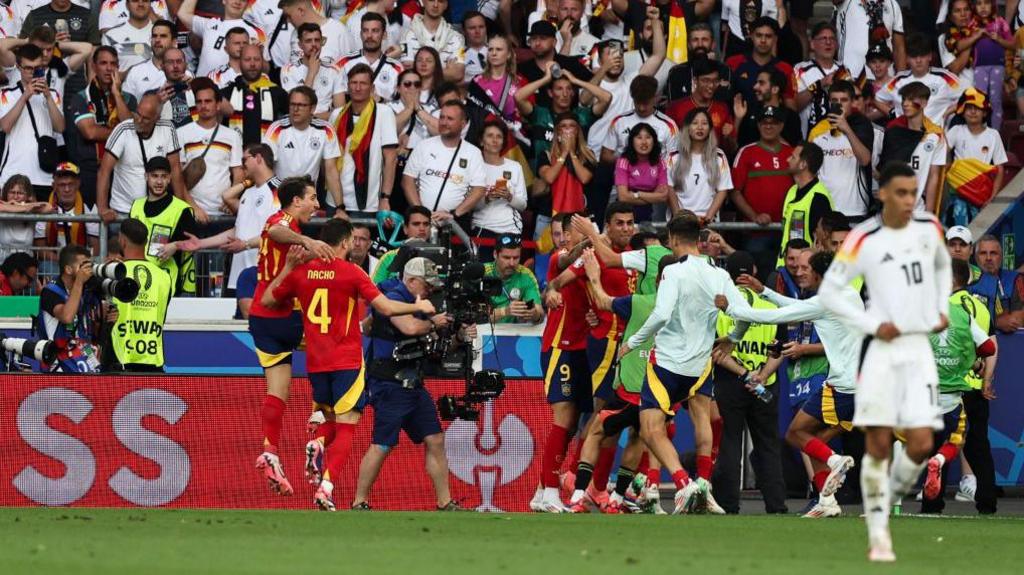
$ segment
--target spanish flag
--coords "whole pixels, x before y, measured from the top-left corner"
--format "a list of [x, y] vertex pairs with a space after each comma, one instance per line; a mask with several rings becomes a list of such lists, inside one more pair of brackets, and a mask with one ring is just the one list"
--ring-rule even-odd
[[681, 0], [675, 0], [671, 3], [667, 43], [667, 58], [676, 64], [688, 61], [687, 28], [684, 12], [681, 4]]

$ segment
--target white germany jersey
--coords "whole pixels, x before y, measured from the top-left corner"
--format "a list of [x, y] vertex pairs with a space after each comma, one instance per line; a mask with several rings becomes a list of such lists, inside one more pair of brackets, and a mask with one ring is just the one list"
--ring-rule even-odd
[[[129, 15], [127, 7], [127, 0], [106, 0], [101, 5], [99, 11], [97, 27], [102, 31], [106, 31], [126, 23], [129, 19]], [[171, 17], [166, 0], [151, 0], [150, 4], [153, 11], [159, 19], [171, 20]]]
[[635, 112], [628, 112], [613, 119], [603, 147], [613, 151], [618, 155], [622, 154], [628, 142], [629, 134], [633, 127], [641, 123], [646, 123], [653, 128], [662, 147], [662, 158], [667, 157], [670, 152], [677, 149], [676, 140], [678, 128], [674, 120], [662, 112], [656, 111], [651, 116], [642, 117]]
[[[340, 70], [326, 61], [322, 61], [312, 86], [317, 98], [317, 102], [314, 113], [321, 114], [328, 112], [333, 108], [333, 96], [343, 91], [340, 84]], [[280, 70], [280, 84], [283, 89], [290, 92], [294, 88], [304, 84], [309, 69], [307, 65], [300, 62], [296, 62], [285, 66]]]
[[[946, 314], [952, 281], [950, 261], [941, 224], [931, 214], [915, 214], [905, 227], [897, 229], [884, 226], [880, 215], [859, 224], [847, 237], [826, 274], [819, 291], [822, 304], [849, 325], [868, 335], [874, 335], [882, 323], [891, 322], [904, 334], [926, 334], [939, 324], [941, 314]], [[870, 297], [865, 313], [842, 296], [842, 290], [858, 276], [863, 276]]]
[[[777, 309], [754, 308], [734, 309], [731, 305], [727, 313], [735, 319], [762, 324], [777, 324], [812, 321], [823, 345], [829, 364], [828, 383], [838, 391], [845, 393], [854, 393], [856, 389], [856, 379], [862, 343], [862, 335], [856, 330], [852, 330], [835, 314], [825, 309], [817, 295], [805, 300], [789, 298], [765, 287], [762, 294], [767, 300], [779, 306]], [[859, 309], [863, 314], [864, 304], [856, 290], [847, 285], [838, 294], [851, 309]]]
[[212, 71], [228, 62], [229, 58], [224, 48], [227, 32], [233, 28], [239, 27], [248, 31], [251, 42], [264, 46], [264, 59], [270, 60], [266, 51], [267, 37], [263, 30], [241, 19], [225, 20], [207, 18], [195, 15], [192, 22], [192, 32], [202, 39], [202, 47], [196, 72], [196, 76], [206, 76]]
[[151, 22], [142, 28], [137, 28], [126, 22], [105, 31], [102, 38], [102, 44], [114, 48], [118, 53], [119, 70], [123, 72], [136, 65], [151, 59], [153, 54], [151, 48], [152, 26]]
[[917, 181], [917, 201], [915, 209], [922, 212], [926, 209], [926, 202], [925, 193], [931, 166], [946, 166], [947, 150], [944, 135], [939, 131], [930, 131], [917, 144], [910, 158], [910, 164], [916, 173]]
[[396, 92], [398, 79], [403, 70], [403, 66], [400, 62], [383, 56], [372, 63], [363, 55], [362, 51], [358, 51], [341, 58], [336, 65], [340, 70], [339, 84], [342, 92], [348, 92], [348, 74], [355, 65], [363, 63], [369, 66], [375, 72], [374, 85], [376, 94], [381, 102], [390, 101]]
[[657, 291], [655, 307], [645, 324], [628, 340], [628, 344], [633, 350], [654, 336], [656, 361], [658, 365], [678, 375], [697, 377], [703, 373], [709, 361], [716, 334], [716, 327], [719, 310], [713, 305], [716, 295], [723, 294], [739, 308], [749, 305], [733, 283], [725, 270], [713, 266], [701, 257], [687, 256], [679, 262], [666, 267]]
[[903, 112], [899, 92], [902, 87], [913, 82], [920, 82], [926, 85], [931, 91], [931, 95], [925, 107], [925, 116], [939, 127], [944, 125], [944, 114], [951, 105], [955, 104], [965, 89], [956, 75], [942, 68], [932, 67], [929, 72], [920, 78], [916, 77], [908, 70], [903, 71], [898, 73], [876, 93], [875, 97], [879, 100], [893, 106], [897, 117], [902, 116]]

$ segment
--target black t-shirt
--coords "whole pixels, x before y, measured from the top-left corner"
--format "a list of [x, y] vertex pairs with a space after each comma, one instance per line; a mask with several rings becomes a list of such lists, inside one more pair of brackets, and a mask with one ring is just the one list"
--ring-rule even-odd
[[[664, 91], [666, 98], [669, 102], [680, 99], [690, 97], [692, 93], [692, 62], [685, 62], [671, 67], [669, 71]], [[719, 86], [716, 90], [713, 98], [724, 103], [731, 108], [731, 88], [724, 86]], [[718, 70], [720, 79], [730, 83], [732, 70], [723, 62], [713, 60], [715, 66]]]
[[[244, 146], [262, 141], [264, 121], [261, 117], [261, 110], [262, 100], [259, 91], [250, 90], [246, 81], [240, 75], [234, 82], [221, 90], [222, 97], [230, 102], [233, 92], [240, 87], [244, 90], [242, 98], [242, 138]], [[288, 111], [288, 93], [276, 85], [260, 89], [270, 91], [274, 120], [286, 115]], [[224, 118], [223, 125], [229, 125], [229, 118]]]
[[[556, 54], [555, 59], [556, 63], [563, 69], [567, 70], [577, 78], [583, 81], [590, 81], [593, 76], [592, 72], [583, 63], [580, 58]], [[531, 59], [519, 66], [518, 71], [527, 81], [527, 83], [535, 81], [543, 77], [544, 73], [537, 64], [535, 60]], [[545, 87], [537, 91], [535, 95], [536, 101], [536, 105], [547, 107], [551, 106], [550, 98]]]

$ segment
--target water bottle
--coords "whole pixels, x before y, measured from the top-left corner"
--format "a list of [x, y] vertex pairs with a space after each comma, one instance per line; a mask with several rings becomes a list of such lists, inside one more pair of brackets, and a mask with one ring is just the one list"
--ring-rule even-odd
[[758, 399], [765, 403], [770, 403], [773, 398], [773, 393], [769, 390], [762, 384], [758, 383], [752, 391]]

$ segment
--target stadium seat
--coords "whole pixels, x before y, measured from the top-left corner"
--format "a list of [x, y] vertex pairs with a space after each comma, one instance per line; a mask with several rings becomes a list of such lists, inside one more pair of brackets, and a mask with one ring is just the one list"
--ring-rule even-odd
[[1011, 136], [1006, 146], [1006, 150], [1008, 154], [1012, 154], [1018, 158], [1024, 158], [1024, 133], [1018, 133]]
[[1022, 167], [1020, 156], [1012, 152], [1008, 152], [1007, 155], [1008, 160], [1006, 164], [1004, 164], [1004, 169], [1003, 188], [1021, 171]]
[[1024, 122], [1018, 119], [1012, 120], [1005, 118], [999, 130], [1004, 144], [1004, 146], [1009, 146], [1010, 141], [1014, 135], [1024, 132]]

